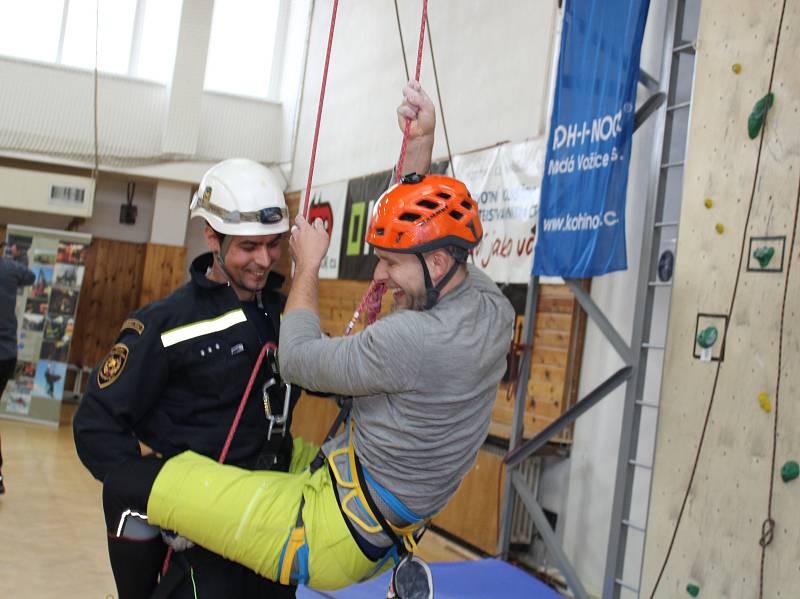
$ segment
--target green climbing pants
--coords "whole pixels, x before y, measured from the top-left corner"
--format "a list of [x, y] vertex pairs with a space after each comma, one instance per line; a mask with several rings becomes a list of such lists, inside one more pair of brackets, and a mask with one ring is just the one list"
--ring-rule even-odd
[[[324, 466], [311, 473], [306, 466], [313, 456], [312, 451], [304, 451], [302, 460], [293, 460], [291, 472], [250, 471], [217, 463], [210, 459], [188, 451], [167, 461], [155, 481], [148, 501], [147, 510], [150, 523], [175, 531], [207, 549], [245, 566], [265, 577], [284, 584], [301, 583], [320, 590], [332, 590], [345, 587], [378, 574], [389, 566], [387, 558], [376, 563], [364, 556], [350, 533], [339, 506], [329, 470]], [[298, 524], [298, 512], [302, 508], [302, 522]]]

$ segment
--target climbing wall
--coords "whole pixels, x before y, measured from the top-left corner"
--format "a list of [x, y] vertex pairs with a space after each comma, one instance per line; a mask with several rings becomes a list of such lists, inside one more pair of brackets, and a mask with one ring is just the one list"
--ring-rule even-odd
[[[665, 361], [641, 597], [790, 598], [800, 597], [800, 480], [782, 479], [784, 464], [800, 458], [800, 262], [797, 223], [800, 176], [800, 1], [702, 0], [693, 102], [678, 249]], [[757, 103], [770, 91], [775, 97], [761, 128], [766, 101]], [[784, 472], [790, 479], [793, 467], [788, 463]]]

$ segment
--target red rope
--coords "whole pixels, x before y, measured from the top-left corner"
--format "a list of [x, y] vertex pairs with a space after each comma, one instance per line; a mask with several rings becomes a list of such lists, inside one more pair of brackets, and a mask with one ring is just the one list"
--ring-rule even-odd
[[[415, 75], [415, 80], [419, 81], [424, 43], [425, 31], [427, 19], [427, 0], [423, 0], [423, 5], [419, 39], [417, 61]], [[406, 118], [400, 154], [397, 165], [397, 183], [400, 183], [402, 175], [411, 123], [411, 119]]]
[[[386, 289], [384, 285], [373, 281], [366, 291], [345, 330], [345, 337], [351, 333], [363, 310], [367, 307], [366, 325], [372, 324], [381, 310], [381, 299]], [[419, 81], [420, 76], [427, 18], [427, 8], [428, 0], [423, 0], [423, 4], [415, 76], [415, 80]], [[410, 118], [406, 118], [405, 123], [399, 159], [398, 159], [396, 176], [398, 184], [402, 176], [411, 122]], [[307, 189], [307, 195], [310, 188], [310, 183]]]
[[374, 322], [381, 310], [382, 302], [382, 297], [386, 290], [385, 284], [372, 281], [366, 292], [362, 298], [344, 332], [344, 336], [349, 336], [363, 312], [365, 316], [365, 326], [368, 326]]
[[314, 137], [312, 147], [308, 178], [302, 214], [307, 220], [308, 216], [308, 209], [312, 183], [316, 152], [317, 147], [323, 107], [326, 85], [334, 32], [338, 4], [338, 0], [334, 0], [328, 42], [318, 107]]
[[[224, 463], [234, 436], [239, 424], [244, 409], [266, 352], [270, 349], [278, 349], [274, 343], [266, 342], [263, 346], [253, 368], [246, 388], [241, 399], [235, 416], [222, 450], [218, 459], [218, 463]], [[162, 566], [162, 576], [167, 574], [173, 551], [172, 547], [169, 547]]]
[[242, 397], [233, 422], [222, 450], [218, 459], [218, 463], [224, 463], [244, 409], [256, 378], [265, 354], [268, 349], [278, 349], [274, 343], [266, 342], [262, 348], [252, 371], [245, 391]]

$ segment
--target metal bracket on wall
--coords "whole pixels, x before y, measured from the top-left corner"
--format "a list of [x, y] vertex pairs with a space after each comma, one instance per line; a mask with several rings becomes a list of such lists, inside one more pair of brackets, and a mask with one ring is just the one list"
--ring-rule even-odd
[[[498, 554], [507, 559], [510, 542], [511, 516], [515, 494], [520, 497], [548, 550], [555, 559], [571, 590], [577, 599], [588, 599], [586, 592], [535, 498], [528, 488], [521, 494], [522, 479], [516, 470], [524, 459], [532, 455], [580, 416], [621, 385], [631, 376], [633, 369], [631, 363], [633, 353], [602, 311], [582, 287], [579, 280], [565, 279], [566, 283], [585, 312], [595, 323], [624, 362], [624, 367], [617, 371], [532, 439], [522, 443], [522, 425], [527, 394], [527, 384], [518, 385], [510, 442], [510, 452], [503, 458], [508, 470], [504, 481], [503, 500], [498, 545]], [[520, 380], [527, 381], [530, 374], [530, 364], [535, 325], [535, 318], [539, 289], [539, 276], [532, 276], [529, 284], [523, 328], [523, 336], [526, 349], [521, 363]]]

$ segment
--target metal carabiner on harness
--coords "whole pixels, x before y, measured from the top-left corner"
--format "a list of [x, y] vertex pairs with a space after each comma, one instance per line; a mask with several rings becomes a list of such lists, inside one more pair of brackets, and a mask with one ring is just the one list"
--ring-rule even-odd
[[272, 410], [271, 401], [268, 392], [272, 387], [278, 384], [278, 369], [277, 352], [270, 349], [267, 353], [267, 360], [270, 371], [274, 374], [262, 385], [262, 398], [264, 405], [265, 413], [268, 423], [267, 441], [270, 441], [273, 431], [278, 432], [281, 436], [285, 435], [286, 431], [289, 413], [291, 394], [291, 384], [285, 384], [285, 393], [283, 407], [283, 413], [280, 415], [273, 414]]
[[273, 431], [278, 432], [282, 437], [286, 434], [288, 419], [291, 396], [291, 384], [285, 384], [285, 393], [283, 407], [283, 413], [279, 415], [272, 414], [270, 401], [266, 386], [263, 390], [263, 396], [265, 411], [269, 424], [267, 436], [267, 442], [271, 439]]

